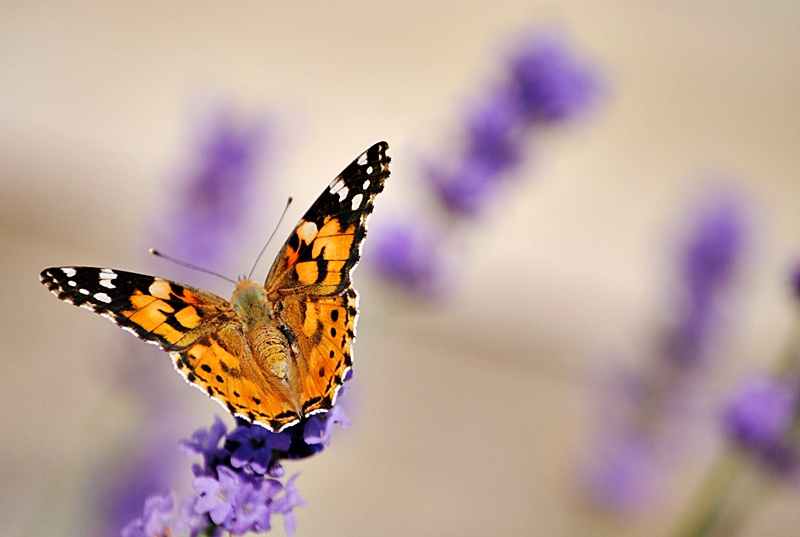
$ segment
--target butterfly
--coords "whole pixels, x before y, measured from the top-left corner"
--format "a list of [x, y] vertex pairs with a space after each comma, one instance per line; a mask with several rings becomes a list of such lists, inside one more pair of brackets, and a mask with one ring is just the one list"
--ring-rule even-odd
[[387, 142], [379, 142], [364, 152], [338, 175], [301, 218], [273, 263], [263, 286], [244, 277], [237, 284], [229, 301], [203, 290], [164, 279], [115, 269], [74, 266], [48, 268], [40, 273], [41, 282], [60, 299], [102, 315], [136, 336], [170, 353], [176, 368], [190, 384], [202, 390], [234, 414], [277, 433], [314, 414], [330, 410], [352, 364], [358, 298], [351, 282], [351, 273], [357, 265], [374, 199], [383, 189], [390, 172]]

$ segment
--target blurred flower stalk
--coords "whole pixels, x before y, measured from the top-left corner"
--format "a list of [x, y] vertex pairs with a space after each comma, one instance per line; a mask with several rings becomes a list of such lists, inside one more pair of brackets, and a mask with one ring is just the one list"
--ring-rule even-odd
[[692, 406], [719, 351], [720, 335], [725, 331], [725, 312], [732, 286], [743, 259], [747, 226], [739, 204], [727, 197], [719, 197], [702, 206], [680, 247], [677, 268], [677, 287], [673, 295], [676, 300], [672, 321], [656, 335], [652, 358], [642, 372], [626, 374], [623, 379], [612, 381], [612, 408], [600, 418], [601, 433], [584, 466], [583, 483], [589, 499], [593, 505], [607, 512], [618, 513], [639, 510], [654, 502], [663, 491], [666, 468], [685, 443], [686, 438], [676, 438], [675, 429], [683, 437], [691, 424]]
[[[722, 428], [729, 442], [727, 447], [709, 473], [692, 503], [686, 518], [675, 533], [676, 537], [716, 537], [734, 535], [744, 528], [748, 518], [777, 487], [787, 485], [796, 489], [800, 483], [800, 307], [795, 313], [794, 328], [774, 374], [755, 374], [742, 381], [730, 398], [722, 415]], [[794, 297], [800, 306], [800, 265], [792, 277]]]

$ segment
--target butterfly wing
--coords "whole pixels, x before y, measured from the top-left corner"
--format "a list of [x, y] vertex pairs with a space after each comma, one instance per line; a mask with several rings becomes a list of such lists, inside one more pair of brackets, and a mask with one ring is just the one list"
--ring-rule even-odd
[[390, 159], [386, 154], [387, 142], [379, 142], [363, 153], [337, 176], [304, 215], [276, 258], [265, 283], [269, 299], [276, 303], [287, 296], [331, 296], [341, 294], [350, 284], [350, 273], [359, 260], [361, 243], [366, 235], [366, 221], [372, 211], [375, 196], [383, 190], [385, 181], [389, 174]]
[[254, 363], [240, 322], [226, 300], [202, 290], [146, 275], [103, 268], [83, 267], [56, 267], [42, 270], [41, 281], [60, 299], [102, 315], [143, 340], [156, 344], [172, 355], [177, 370], [193, 385], [219, 402], [232, 413], [259, 422], [277, 430], [299, 420], [289, 388], [266, 375]]
[[380, 141], [363, 153], [341, 172], [304, 215], [276, 258], [265, 285], [268, 298], [273, 304], [279, 320], [288, 331], [294, 352], [288, 376], [293, 394], [304, 416], [331, 409], [346, 374], [352, 364], [351, 349], [354, 338], [357, 313], [357, 295], [351, 284], [350, 274], [359, 261], [361, 244], [366, 235], [366, 226], [375, 198], [383, 189], [389, 174], [390, 159], [386, 154], [388, 143]]

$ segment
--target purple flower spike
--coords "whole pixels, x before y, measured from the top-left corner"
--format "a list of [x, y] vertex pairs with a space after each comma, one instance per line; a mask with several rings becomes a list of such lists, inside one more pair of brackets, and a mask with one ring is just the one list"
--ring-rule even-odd
[[517, 104], [510, 93], [503, 88], [483, 106], [476, 107], [468, 119], [468, 137], [467, 157], [482, 168], [484, 173], [492, 175], [515, 166], [520, 161], [520, 136]]
[[240, 228], [254, 183], [264, 156], [268, 140], [266, 127], [260, 120], [249, 123], [240, 122], [228, 109], [222, 109], [210, 120], [210, 124], [204, 128], [190, 169], [185, 172], [184, 187], [181, 192], [182, 199], [181, 212], [174, 225], [176, 230], [168, 243], [171, 252], [176, 252], [177, 256], [203, 266], [213, 266], [224, 252], [221, 248]]
[[736, 394], [730, 402], [724, 415], [723, 424], [726, 432], [736, 443], [753, 450], [769, 460], [783, 450], [782, 445], [791, 426], [797, 397], [786, 384], [774, 379], [758, 377], [749, 380], [739, 387]]
[[168, 523], [171, 517], [174, 506], [173, 494], [169, 493], [152, 495], [145, 500], [144, 507], [143, 517], [133, 520], [124, 527], [121, 532], [122, 537], [152, 537], [163, 535], [168, 527]]
[[678, 323], [666, 337], [666, 349], [668, 357], [675, 364], [682, 367], [698, 365], [704, 360], [721, 301], [740, 262], [744, 248], [746, 227], [742, 212], [738, 205], [729, 199], [721, 199], [706, 207], [698, 219], [686, 245], [682, 267], [685, 303]]
[[684, 273], [693, 307], [702, 311], [707, 306], [707, 302], [718, 288], [727, 284], [739, 258], [744, 240], [744, 222], [739, 208], [727, 199], [709, 207], [699, 220], [695, 234], [687, 246]]
[[525, 43], [511, 59], [512, 71], [518, 95], [521, 113], [530, 121], [542, 121], [549, 122], [568, 119], [587, 108], [592, 98], [596, 95], [598, 86], [594, 73], [587, 67], [579, 63], [562, 41], [535, 39]]

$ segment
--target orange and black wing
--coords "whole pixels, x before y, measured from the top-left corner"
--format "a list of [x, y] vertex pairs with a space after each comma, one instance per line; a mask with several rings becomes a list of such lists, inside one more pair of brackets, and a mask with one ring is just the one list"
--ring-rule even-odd
[[386, 154], [387, 142], [379, 142], [363, 153], [338, 175], [303, 216], [276, 258], [270, 271], [265, 284], [269, 300], [275, 303], [288, 296], [331, 296], [340, 294], [350, 285], [350, 273], [359, 261], [361, 244], [366, 235], [366, 225], [368, 217], [372, 211], [375, 197], [383, 190], [385, 181], [388, 177], [390, 159]]
[[105, 268], [85, 267], [56, 267], [45, 269], [40, 275], [41, 282], [61, 300], [90, 310], [109, 319], [141, 339], [158, 345], [166, 351], [180, 350], [189, 346], [205, 333], [231, 321], [235, 316], [227, 301], [217, 296], [198, 289], [150, 276]]
[[273, 430], [278, 430], [298, 421], [299, 417], [287, 386], [278, 384], [273, 378], [266, 375], [255, 365], [241, 324], [227, 301], [213, 294], [191, 287], [146, 275], [104, 268], [84, 267], [57, 267], [44, 270], [40, 276], [42, 282], [61, 300], [88, 309], [105, 317], [145, 341], [156, 344], [171, 353], [176, 368], [190, 384], [200, 389], [216, 400], [232, 413], [260, 423]]
[[357, 313], [357, 296], [351, 285], [351, 273], [359, 261], [361, 244], [367, 233], [367, 219], [372, 211], [375, 197], [383, 190], [385, 181], [389, 176], [388, 144], [380, 141], [363, 153], [340, 173], [304, 215], [276, 258], [265, 285], [268, 296], [296, 351], [290, 364], [289, 375], [292, 391], [304, 416], [330, 409], [352, 363], [352, 351]]

